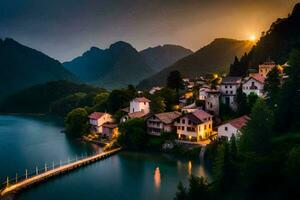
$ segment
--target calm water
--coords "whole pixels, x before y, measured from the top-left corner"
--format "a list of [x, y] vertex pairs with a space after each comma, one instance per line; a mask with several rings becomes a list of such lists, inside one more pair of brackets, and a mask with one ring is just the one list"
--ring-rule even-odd
[[[109, 158], [79, 169], [60, 177], [55, 178], [23, 192], [19, 195], [18, 200], [30, 200], [41, 199], [45, 200], [62, 199], [96, 199], [117, 200], [122, 199], [135, 200], [146, 199], [144, 200], [161, 199], [173, 199], [179, 179], [186, 184], [190, 173], [199, 176], [208, 176], [208, 174], [203, 166], [197, 161], [182, 160], [169, 155], [132, 152], [122, 152]], [[0, 175], [3, 180], [7, 175], [14, 177], [16, 173], [20, 174], [25, 173], [25, 169], [29, 169], [34, 170], [37, 164], [41, 169], [47, 162], [50, 166], [52, 161], [67, 160], [68, 157], [73, 158], [77, 155], [102, 151], [97, 146], [68, 139], [61, 131], [62, 126], [57, 119], [46, 117], [0, 116], [0, 156], [1, 160], [0, 169]]]

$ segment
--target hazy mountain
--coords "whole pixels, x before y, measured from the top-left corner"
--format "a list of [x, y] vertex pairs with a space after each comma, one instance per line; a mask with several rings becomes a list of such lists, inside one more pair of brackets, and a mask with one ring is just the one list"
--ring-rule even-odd
[[95, 47], [93, 47], [88, 51], [81, 56], [69, 62], [65, 62], [64, 66], [84, 81], [98, 85], [105, 88], [111, 89], [125, 86], [129, 84], [137, 84], [141, 80], [149, 75], [154, 73], [154, 70], [147, 64], [142, 56], [129, 44], [125, 42], [120, 41], [113, 44], [107, 49], [103, 50]]
[[148, 65], [157, 72], [169, 66], [174, 63], [178, 60], [188, 55], [193, 53], [192, 51], [181, 46], [175, 45], [171, 45], [167, 45], [159, 46], [147, 48], [147, 49], [140, 51], [140, 53], [143, 57]]
[[6, 39], [4, 40], [0, 39], [0, 97], [4, 95], [29, 86], [53, 80], [77, 80], [74, 75], [64, 68], [59, 61], [53, 59], [42, 53], [38, 51], [22, 45], [12, 39]]
[[259, 64], [264, 62], [269, 58], [273, 60], [277, 63], [281, 64], [285, 63], [288, 59], [289, 54], [292, 49], [300, 49], [300, 3], [295, 5], [295, 6], [291, 14], [286, 18], [280, 18], [273, 22], [269, 30], [262, 35], [260, 39], [247, 55], [243, 56], [239, 62], [234, 63], [231, 67], [230, 73], [233, 75], [245, 75], [249, 67], [250, 68], [257, 68]]
[[159, 85], [164, 85], [167, 77], [170, 72], [174, 70], [179, 70], [183, 76], [187, 77], [194, 78], [199, 75], [208, 73], [223, 72], [229, 72], [229, 67], [233, 60], [235, 56], [241, 56], [245, 53], [249, 51], [253, 45], [253, 43], [249, 41], [243, 41], [231, 39], [218, 38], [206, 46], [198, 50], [194, 53], [187, 56], [179, 60], [170, 66], [157, 73], [149, 78], [144, 80], [139, 83], [138, 87], [142, 89], [148, 88], [152, 86]]

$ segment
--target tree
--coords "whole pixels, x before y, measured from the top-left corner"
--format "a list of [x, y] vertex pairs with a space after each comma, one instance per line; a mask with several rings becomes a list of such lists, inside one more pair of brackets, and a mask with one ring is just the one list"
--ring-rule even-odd
[[269, 152], [271, 147], [271, 140], [273, 124], [274, 124], [273, 113], [262, 99], [258, 99], [255, 104], [252, 110], [252, 112], [250, 116], [250, 119], [244, 129], [242, 129], [242, 133], [240, 139], [240, 150], [244, 152], [253, 152], [260, 155], [263, 155]]
[[179, 90], [184, 88], [183, 82], [182, 80], [181, 73], [179, 71], [175, 70], [176, 71], [171, 71], [167, 79], [167, 87], [171, 89], [175, 89], [175, 90], [177, 94], [178, 97], [179, 91]]
[[248, 99], [247, 104], [248, 109], [247, 113], [250, 113], [253, 107], [258, 99], [258, 95], [255, 93], [251, 92], [247, 97], [247, 101]]
[[186, 189], [183, 185], [181, 181], [180, 181], [177, 187], [178, 192], [177, 190], [176, 195], [174, 199], [175, 200], [187, 200], [188, 198]]
[[237, 149], [236, 138], [234, 134], [233, 134], [230, 139], [230, 152], [232, 161], [234, 161], [237, 157], [237, 151], [238, 151]]
[[81, 108], [75, 108], [77, 109], [73, 109], [70, 113], [69, 112], [65, 120], [65, 124], [66, 130], [67, 135], [74, 137], [80, 137], [88, 133], [90, 127], [88, 121], [88, 114], [85, 109]]
[[164, 98], [155, 95], [155, 96], [151, 98], [151, 102], [150, 107], [152, 113], [161, 113], [165, 111], [166, 109], [166, 105], [164, 99]]
[[207, 180], [202, 177], [200, 177], [200, 178], [193, 175], [192, 174], [189, 180], [189, 183], [188, 198], [190, 200], [206, 199], [206, 198], [208, 195], [208, 185]]
[[238, 114], [241, 115], [243, 115], [248, 114], [248, 110], [247, 95], [242, 91], [242, 87], [239, 87], [237, 90], [236, 98], [238, 110]]
[[116, 89], [111, 92], [107, 100], [107, 106], [108, 112], [113, 113], [114, 113], [120, 109], [129, 106], [129, 102], [133, 97], [128, 93], [126, 89]]
[[283, 132], [294, 131], [296, 132], [300, 130], [299, 116], [300, 114], [300, 50], [293, 50], [290, 55], [289, 62], [290, 67], [287, 68], [286, 73], [288, 75], [288, 79], [283, 83], [282, 89], [279, 96], [278, 104], [278, 108], [276, 114], [276, 131]]
[[280, 67], [275, 67], [268, 73], [264, 86], [264, 91], [268, 105], [272, 108], [277, 104], [278, 96], [280, 90], [281, 78], [281, 72], [279, 68]]
[[178, 99], [176, 95], [175, 91], [169, 88], [164, 88], [159, 91], [157, 91], [155, 95], [160, 97], [164, 99], [164, 102], [166, 106], [165, 111], [171, 111], [173, 110], [173, 106], [178, 104]]
[[119, 144], [120, 144], [124, 147], [130, 149], [141, 149], [145, 146], [147, 139], [146, 129], [145, 125], [145, 121], [143, 119], [139, 119], [138, 118], [134, 119], [129, 119], [129, 120], [125, 122], [120, 124], [119, 127], [120, 134], [119, 139]]

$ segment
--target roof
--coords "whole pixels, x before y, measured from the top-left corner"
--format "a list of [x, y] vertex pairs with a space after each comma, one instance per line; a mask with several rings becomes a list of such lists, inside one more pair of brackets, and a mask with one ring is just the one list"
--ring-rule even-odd
[[128, 113], [128, 116], [131, 118], [141, 118], [147, 115], [148, 114], [142, 111], [137, 111], [139, 112]]
[[173, 111], [175, 112], [168, 112], [156, 114], [155, 115], [159, 120], [166, 124], [170, 124], [171, 123], [176, 119], [181, 116], [181, 113], [177, 111]]
[[198, 108], [195, 103], [193, 103], [189, 105], [183, 107], [182, 109], [194, 109]]
[[213, 116], [208, 113], [202, 110], [197, 110], [191, 113], [186, 114], [185, 116], [189, 118], [187, 119], [189, 119], [197, 124], [200, 124], [210, 120], [209, 118], [213, 118], [211, 117]]
[[251, 75], [247, 81], [246, 82], [252, 78], [256, 80], [261, 83], [264, 83], [265, 82], [265, 78], [259, 74], [258, 73], [256, 74]]
[[99, 112], [94, 112], [88, 116], [90, 117], [88, 118], [96, 120], [100, 118], [107, 113]]
[[230, 124], [239, 130], [246, 125], [250, 118], [246, 115], [243, 116], [229, 121], [228, 121], [225, 123], [224, 124], [228, 123]]
[[144, 102], [152, 102], [150, 100], [144, 97], [138, 97], [132, 100], [135, 100], [133, 101]]
[[117, 127], [118, 125], [114, 123], [105, 123], [101, 126], [108, 128], [111, 128], [112, 129]]
[[240, 82], [241, 78], [241, 77], [228, 76], [223, 78], [222, 79], [222, 84], [238, 84]]

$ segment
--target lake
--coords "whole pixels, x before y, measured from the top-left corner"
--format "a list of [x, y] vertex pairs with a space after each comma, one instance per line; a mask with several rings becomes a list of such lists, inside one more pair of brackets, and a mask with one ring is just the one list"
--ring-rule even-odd
[[[209, 174], [204, 165], [198, 160], [193, 161], [178, 158], [172, 155], [155, 153], [129, 152], [122, 152], [106, 159], [102, 160], [59, 177], [50, 180], [20, 193], [17, 198], [18, 200], [51, 199], [97, 199], [116, 200], [120, 199], [131, 200], [173, 199], [179, 180], [187, 185], [189, 175], [204, 176], [209, 178]], [[25, 174], [25, 168], [33, 172], [36, 168], [41, 169], [46, 165], [51, 166], [53, 162], [58, 163], [62, 160], [73, 159], [84, 154], [90, 154], [101, 151], [101, 148], [95, 145], [67, 138], [62, 132], [63, 128], [62, 119], [46, 116], [24, 116], [0, 115], [0, 156], [1, 160], [0, 169], [0, 176], [2, 181], [6, 180], [6, 176], [13, 178], [18, 174], [18, 176]]]

